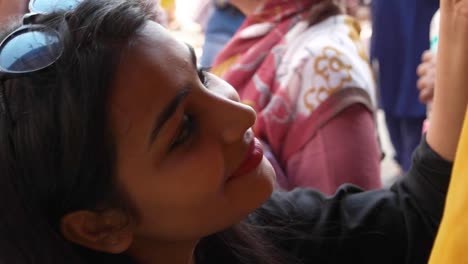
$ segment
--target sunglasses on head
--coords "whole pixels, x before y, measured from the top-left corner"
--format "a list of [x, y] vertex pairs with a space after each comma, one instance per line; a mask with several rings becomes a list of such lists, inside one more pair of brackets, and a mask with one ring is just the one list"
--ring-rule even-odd
[[25, 74], [35, 72], [46, 68], [53, 64], [59, 59], [63, 52], [63, 43], [60, 35], [57, 30], [44, 25], [34, 23], [34, 18], [40, 15], [61, 11], [73, 10], [82, 0], [31, 0], [29, 3], [29, 12], [23, 16], [23, 25], [0, 41], [0, 102], [1, 112], [5, 117], [10, 127], [14, 127], [13, 121], [5, 91], [5, 81], [11, 79], [19, 77]]
[[55, 29], [42, 25], [33, 23], [33, 18], [38, 15], [51, 13], [57, 11], [70, 10], [77, 6], [80, 0], [31, 0], [29, 3], [29, 13], [23, 16], [23, 25], [10, 34], [0, 42], [0, 74], [9, 75], [13, 75], [33, 72], [44, 69], [51, 65], [60, 58], [63, 51], [63, 44], [60, 35]]

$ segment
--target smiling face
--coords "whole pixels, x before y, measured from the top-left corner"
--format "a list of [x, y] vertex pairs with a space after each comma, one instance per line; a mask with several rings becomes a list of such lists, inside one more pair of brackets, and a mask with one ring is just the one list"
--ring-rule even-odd
[[111, 123], [116, 135], [117, 167], [117, 180], [139, 212], [140, 218], [134, 229], [134, 240], [174, 241], [195, 240], [226, 228], [240, 221], [257, 208], [271, 195], [275, 173], [266, 159], [259, 156], [259, 148], [255, 146], [250, 128], [256, 122], [254, 109], [240, 103], [237, 93], [231, 86], [210, 74], [197, 72], [193, 51], [186, 45], [175, 40], [159, 25], [149, 22], [134, 45], [126, 51], [116, 74], [115, 86], [111, 98]]

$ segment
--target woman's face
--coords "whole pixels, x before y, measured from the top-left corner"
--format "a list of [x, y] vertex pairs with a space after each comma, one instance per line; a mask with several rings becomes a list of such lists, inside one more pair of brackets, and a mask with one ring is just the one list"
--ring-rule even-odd
[[117, 168], [117, 179], [140, 214], [140, 218], [134, 229], [134, 238], [143, 240], [172, 241], [195, 240], [226, 228], [238, 222], [263, 203], [270, 196], [273, 187], [274, 173], [268, 161], [264, 158], [249, 129], [256, 122], [254, 109], [240, 103], [237, 93], [231, 86], [211, 74], [197, 73], [194, 51], [186, 45], [173, 39], [165, 29], [155, 23], [150, 22], [145, 27], [137, 41], [126, 51], [119, 67], [111, 100], [111, 123], [116, 134]]

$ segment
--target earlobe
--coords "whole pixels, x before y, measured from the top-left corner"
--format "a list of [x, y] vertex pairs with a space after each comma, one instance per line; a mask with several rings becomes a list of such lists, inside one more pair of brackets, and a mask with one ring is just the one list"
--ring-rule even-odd
[[133, 233], [129, 225], [123, 225], [122, 217], [126, 217], [119, 213], [98, 213], [85, 210], [72, 212], [66, 215], [62, 218], [60, 227], [62, 235], [69, 241], [84, 247], [98, 251], [114, 254], [119, 254], [125, 252], [130, 246], [133, 241]]

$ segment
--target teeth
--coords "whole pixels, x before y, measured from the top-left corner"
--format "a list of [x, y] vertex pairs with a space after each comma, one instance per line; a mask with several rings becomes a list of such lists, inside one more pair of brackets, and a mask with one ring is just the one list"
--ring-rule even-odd
[[249, 144], [254, 139], [254, 135], [251, 129], [250, 129], [248, 130], [247, 130], [244, 136], [244, 138], [245, 142]]

